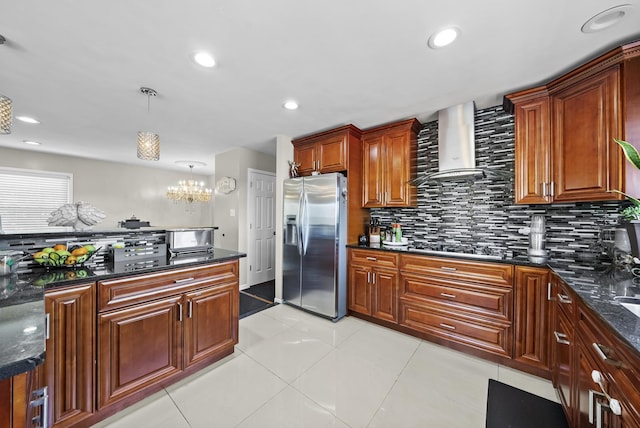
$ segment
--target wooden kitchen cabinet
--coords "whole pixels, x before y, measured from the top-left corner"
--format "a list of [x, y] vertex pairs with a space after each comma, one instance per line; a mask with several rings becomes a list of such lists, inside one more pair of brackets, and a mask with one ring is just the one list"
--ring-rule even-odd
[[[618, 338], [611, 331], [573, 291], [556, 276], [551, 275], [551, 294], [554, 300], [551, 346], [551, 358], [552, 381], [565, 412], [569, 426], [578, 428], [589, 427], [640, 427], [640, 397], [637, 387], [640, 382], [640, 375], [637, 370], [640, 365], [640, 359]], [[599, 376], [600, 384], [594, 380], [594, 370]], [[616, 406], [610, 404], [619, 404], [619, 411], [615, 410]], [[615, 399], [618, 403], [611, 403], [610, 399]]]
[[[342, 127], [305, 137], [293, 140], [292, 143], [294, 147], [294, 161], [300, 164], [298, 168], [298, 172], [300, 176], [307, 176], [314, 172], [321, 173], [339, 172], [348, 171], [351, 166], [351, 156], [353, 151], [359, 151], [361, 131], [353, 125], [348, 125]], [[355, 155], [358, 161], [360, 155]]]
[[401, 277], [399, 299], [400, 303], [399, 318], [400, 325], [421, 333], [426, 337], [440, 343], [456, 344], [455, 348], [471, 350], [475, 353], [510, 358], [512, 349], [513, 265], [481, 262], [404, 254], [400, 258]]
[[550, 292], [549, 273], [546, 268], [515, 266], [514, 313], [514, 346], [513, 359], [529, 366], [540, 370], [542, 376], [549, 371], [549, 336], [551, 304], [549, 297]]
[[397, 268], [398, 258], [397, 254], [363, 250], [349, 249], [348, 288], [348, 309], [352, 311], [390, 322], [396, 323], [398, 319], [398, 284], [399, 274]]
[[420, 129], [420, 124], [415, 118], [405, 121], [385, 125], [364, 131], [362, 137], [362, 206], [366, 208], [383, 207], [403, 207], [416, 206], [416, 187], [408, 182], [415, 178], [416, 168], [417, 135]]
[[95, 390], [95, 320], [96, 312], [95, 283], [91, 282], [68, 287], [54, 288], [45, 292], [45, 310], [48, 321], [49, 336], [46, 340], [46, 356], [44, 364], [37, 369], [42, 386], [47, 386], [49, 395], [48, 418], [52, 426], [71, 426], [92, 415], [95, 410], [94, 400]]
[[98, 393], [97, 402], [100, 410], [136, 393], [160, 388], [162, 384], [183, 375], [184, 372], [197, 370], [233, 352], [238, 339], [238, 261], [234, 260], [211, 265], [186, 268], [144, 275], [137, 275], [98, 282]]
[[640, 43], [635, 42], [615, 49], [566, 74], [543, 86], [508, 95], [505, 99], [505, 106], [515, 114], [515, 203], [530, 204], [541, 204], [588, 201], [621, 200], [622, 196], [610, 190], [623, 190], [636, 188], [640, 182], [639, 172], [627, 167], [623, 152], [612, 139], [617, 138], [634, 142], [640, 138], [640, 127], [637, 122], [640, 108]]
[[596, 201], [621, 199], [619, 194], [608, 192], [612, 189], [623, 189], [624, 156], [613, 139], [622, 135], [620, 116], [620, 72], [618, 66], [614, 66], [563, 89], [552, 93], [552, 130], [551, 134], [553, 167], [552, 196], [554, 202]]
[[98, 407], [102, 408], [131, 394], [179, 373], [182, 369], [182, 328], [180, 306], [181, 296], [172, 297], [104, 313], [98, 315], [99, 360], [98, 371]]
[[550, 190], [548, 186], [551, 181], [550, 112], [550, 99], [546, 88], [536, 88], [519, 96], [514, 108], [515, 132], [515, 197], [516, 203], [527, 204], [543, 204], [551, 202]]
[[573, 412], [574, 400], [572, 369], [575, 365], [574, 358], [575, 337], [573, 320], [575, 309], [574, 299], [567, 286], [555, 275], [551, 275], [550, 284], [550, 292], [552, 300], [552, 327], [550, 340], [551, 356], [551, 372], [552, 382], [557, 392], [560, 402], [563, 406], [570, 427], [575, 418]]
[[239, 315], [239, 303], [236, 283], [228, 283], [188, 293], [184, 296], [187, 312], [184, 325], [184, 355], [185, 367], [189, 367], [209, 357], [214, 356], [235, 345], [238, 339], [238, 329], [237, 322]]

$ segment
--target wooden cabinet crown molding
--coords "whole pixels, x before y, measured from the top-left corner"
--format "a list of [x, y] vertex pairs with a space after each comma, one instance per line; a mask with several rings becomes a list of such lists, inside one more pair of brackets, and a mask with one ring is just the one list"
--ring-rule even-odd
[[351, 135], [359, 139], [361, 137], [362, 131], [358, 128], [352, 124], [348, 124], [337, 128], [334, 128], [316, 133], [305, 136], [299, 137], [292, 140], [292, 144], [295, 146], [297, 145], [310, 143], [315, 142], [334, 135], [341, 134], [346, 134]]

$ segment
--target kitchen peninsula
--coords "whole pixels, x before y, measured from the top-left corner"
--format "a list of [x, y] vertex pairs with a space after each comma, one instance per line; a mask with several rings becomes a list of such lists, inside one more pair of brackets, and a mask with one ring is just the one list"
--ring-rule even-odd
[[[238, 340], [238, 262], [245, 254], [218, 248], [172, 256], [167, 252], [164, 229], [0, 235], [0, 248], [21, 251], [29, 254], [55, 243], [75, 244], [88, 242], [101, 249], [81, 267], [44, 269], [28, 257], [20, 263], [17, 273], [2, 279], [2, 318], [0, 334], [14, 342], [0, 352], [0, 396], [9, 407], [0, 409], [0, 414], [19, 427], [21, 420], [37, 418], [48, 426], [89, 426], [176, 381], [232, 353]], [[131, 257], [122, 262], [114, 260], [114, 243], [125, 243]], [[39, 392], [50, 401], [46, 407], [27, 406], [34, 398], [30, 391]]]

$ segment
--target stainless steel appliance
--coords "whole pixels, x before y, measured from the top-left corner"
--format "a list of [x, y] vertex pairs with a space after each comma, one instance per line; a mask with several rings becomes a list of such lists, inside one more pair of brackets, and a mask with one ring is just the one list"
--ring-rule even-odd
[[283, 286], [283, 299], [286, 303], [335, 321], [346, 315], [346, 179], [342, 174], [333, 173], [306, 177], [302, 177], [284, 180], [284, 205]]
[[166, 242], [169, 247], [169, 251], [173, 254], [185, 253], [204, 252], [209, 251], [213, 249], [213, 231], [218, 227], [201, 227], [199, 228], [169, 229], [166, 230]]

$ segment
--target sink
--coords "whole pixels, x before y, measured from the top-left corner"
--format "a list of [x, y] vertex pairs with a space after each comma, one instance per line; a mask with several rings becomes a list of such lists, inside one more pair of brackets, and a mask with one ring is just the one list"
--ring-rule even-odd
[[617, 296], [616, 295], [615, 300], [617, 301], [625, 308], [631, 312], [636, 316], [640, 318], [640, 298], [635, 297]]

